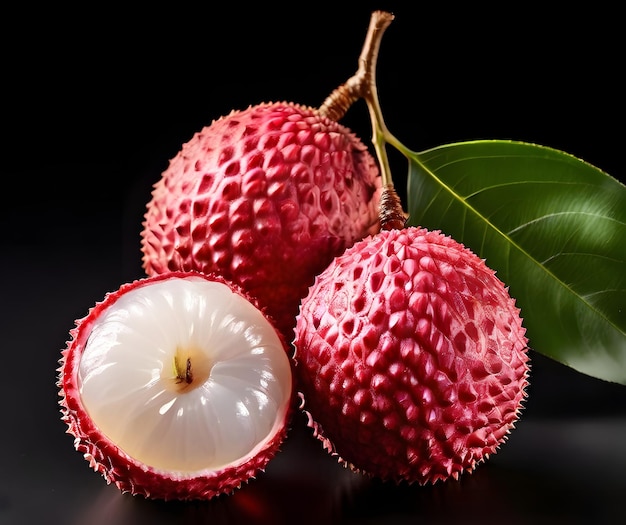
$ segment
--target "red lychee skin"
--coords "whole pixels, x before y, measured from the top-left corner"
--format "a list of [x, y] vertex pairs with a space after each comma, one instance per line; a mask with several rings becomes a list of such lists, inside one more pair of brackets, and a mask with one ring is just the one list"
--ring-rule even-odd
[[303, 302], [296, 326], [295, 352], [296, 372], [302, 403], [314, 433], [341, 463], [357, 471], [386, 480], [426, 483], [458, 477], [463, 471], [469, 471], [497, 450], [518, 419], [528, 380], [529, 364], [527, 341], [518, 308], [507, 289], [485, 262], [460, 244], [437, 231], [411, 227], [383, 232], [359, 242], [340, 256], [317, 278]]
[[[86, 417], [86, 410], [81, 400], [78, 381], [79, 361], [95, 322], [101, 314], [123, 295], [135, 288], [170, 278], [199, 276], [198, 272], [171, 272], [123, 284], [118, 290], [108, 293], [103, 300], [90, 309], [87, 315], [75, 321], [75, 326], [70, 332], [71, 337], [61, 355], [58, 382], [62, 419], [67, 425], [67, 433], [74, 436], [74, 447], [84, 456], [93, 470], [100, 473], [108, 484], [114, 484], [121, 492], [153, 499], [172, 500], [206, 500], [222, 494], [230, 494], [261, 472], [275, 455], [286, 438], [292, 411], [291, 406], [286, 416], [286, 424], [256, 456], [247, 462], [211, 472], [207, 475], [188, 477], [177, 477], [169, 473], [154, 469], [128, 455], [102, 433], [90, 417]], [[205, 279], [228, 284], [232, 290], [249, 300], [258, 307], [253, 298], [248, 297], [245, 292], [217, 275], [201, 275]], [[282, 336], [278, 334], [286, 350], [287, 346]]]
[[375, 160], [360, 140], [349, 129], [319, 114], [315, 109], [291, 103], [265, 103], [234, 112], [213, 122], [195, 135], [172, 160], [154, 187], [152, 198], [147, 207], [141, 241], [144, 268], [148, 276], [175, 270], [194, 270], [206, 273], [217, 272], [255, 296], [277, 323], [287, 340], [291, 342], [300, 300], [307, 292], [315, 276], [349, 245], [378, 229], [377, 216], [380, 191], [380, 178]]

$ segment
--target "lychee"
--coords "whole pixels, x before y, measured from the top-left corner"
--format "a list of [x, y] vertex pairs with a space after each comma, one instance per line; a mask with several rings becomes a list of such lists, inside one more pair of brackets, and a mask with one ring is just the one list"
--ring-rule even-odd
[[443, 233], [415, 227], [384, 230], [351, 246], [320, 274], [302, 303], [295, 330], [295, 369], [303, 407], [316, 436], [341, 463], [357, 471], [386, 480], [423, 484], [453, 478], [473, 469], [499, 448], [520, 416], [528, 382], [529, 365], [528, 344], [519, 311], [505, 286], [479, 256]]
[[61, 356], [58, 381], [62, 417], [74, 439], [75, 448], [82, 453], [93, 469], [124, 492], [160, 499], [206, 499], [233, 491], [262, 471], [284, 441], [294, 404], [292, 371], [285, 341], [270, 320], [244, 292], [219, 276], [180, 272], [172, 272], [125, 284], [95, 305], [84, 318], [77, 320], [69, 341]]
[[287, 340], [291, 341], [299, 303], [316, 275], [326, 267], [334, 257], [356, 241], [376, 231], [380, 179], [376, 161], [358, 137], [346, 127], [326, 117], [316, 109], [292, 103], [263, 103], [222, 117], [195, 134], [172, 160], [155, 185], [146, 211], [141, 243], [145, 272], [150, 275], [177, 270], [219, 273], [254, 296], [275, 320]]

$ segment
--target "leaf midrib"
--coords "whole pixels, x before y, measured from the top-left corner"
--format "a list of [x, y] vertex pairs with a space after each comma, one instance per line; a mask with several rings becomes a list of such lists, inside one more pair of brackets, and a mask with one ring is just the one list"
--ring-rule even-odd
[[[594, 306], [567, 284], [553, 272], [549, 270], [520, 245], [513, 240], [490, 220], [481, 213], [450, 186], [445, 183], [431, 170], [421, 161], [420, 154], [416, 152], [412, 152], [410, 159], [413, 162], [428, 174], [439, 186], [456, 200], [467, 210], [479, 218], [490, 228], [505, 241], [530, 261], [541, 271], [550, 277], [576, 299], [580, 300], [586, 307], [618, 332], [626, 336], [625, 332], [611, 320], [600, 310]], [[464, 160], [476, 159], [480, 160], [484, 159], [507, 158], [517, 157], [522, 158], [527, 158], [520, 155], [495, 155], [491, 156], [478, 156], [468, 157]], [[459, 162], [455, 161], [440, 165], [441, 168]], [[507, 255], [507, 266], [511, 256]], [[553, 184], [556, 181], [545, 181]], [[519, 180], [518, 185], [524, 182]], [[501, 184], [502, 188], [507, 184]], [[429, 202], [427, 207], [431, 205]]]

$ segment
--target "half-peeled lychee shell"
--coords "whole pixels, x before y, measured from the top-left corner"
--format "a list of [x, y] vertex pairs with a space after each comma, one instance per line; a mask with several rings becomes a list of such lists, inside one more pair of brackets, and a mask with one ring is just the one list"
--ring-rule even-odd
[[292, 372], [285, 342], [270, 320], [241, 290], [216, 275], [176, 272], [134, 281], [109, 294], [92, 308], [86, 317], [78, 320], [60, 360], [59, 381], [61, 411], [77, 450], [82, 452], [92, 467], [122, 491], [160, 499], [205, 499], [233, 491], [265, 468], [284, 440], [292, 407]]
[[505, 286], [483, 260], [459, 243], [437, 231], [414, 227], [384, 231], [356, 243], [321, 273], [303, 301], [296, 325], [295, 375], [310, 425], [327, 450], [355, 470], [387, 480], [425, 483], [459, 477], [460, 473], [472, 470], [499, 448], [519, 417], [526, 391], [529, 362], [527, 340], [519, 311]]

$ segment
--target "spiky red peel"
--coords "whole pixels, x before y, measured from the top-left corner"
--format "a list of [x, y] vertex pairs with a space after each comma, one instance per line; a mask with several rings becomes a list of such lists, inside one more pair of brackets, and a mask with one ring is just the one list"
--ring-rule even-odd
[[62, 418], [75, 438], [74, 445], [96, 471], [122, 491], [159, 499], [205, 499], [231, 492], [262, 471], [278, 450], [287, 433], [287, 425], [293, 409], [293, 381], [286, 343], [254, 302], [243, 291], [216, 275], [175, 272], [126, 283], [94, 306], [84, 318], [78, 320], [60, 360], [58, 383]]
[[171, 161], [154, 188], [152, 199], [148, 204], [142, 234], [143, 263], [148, 276], [174, 270], [195, 270], [207, 273], [217, 272], [241, 286], [268, 310], [287, 339], [291, 341], [299, 303], [316, 275], [348, 246], [376, 230], [380, 181], [376, 162], [363, 144], [349, 129], [319, 114], [316, 109], [290, 103], [267, 103], [234, 112], [213, 122], [195, 135]]
[[302, 304], [296, 327], [296, 374], [308, 420], [327, 450], [353, 469], [388, 480], [425, 483], [459, 476], [496, 451], [518, 419], [527, 384], [529, 365], [527, 342], [518, 309], [504, 285], [479, 257], [452, 239], [438, 232], [412, 228], [385, 231], [357, 243], [338, 258], [319, 276]]

